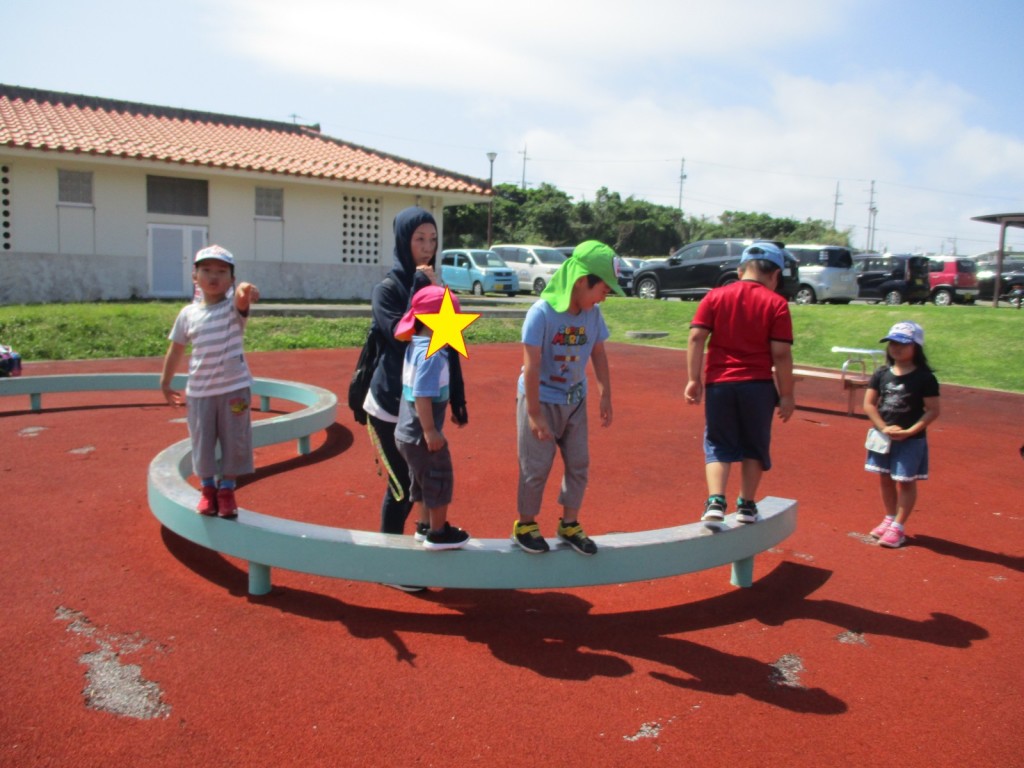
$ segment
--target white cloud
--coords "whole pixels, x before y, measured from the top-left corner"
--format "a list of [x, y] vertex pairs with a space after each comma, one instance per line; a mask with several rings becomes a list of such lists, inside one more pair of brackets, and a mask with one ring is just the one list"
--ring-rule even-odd
[[969, 221], [970, 215], [1022, 206], [1016, 181], [1024, 176], [1024, 144], [1018, 136], [1004, 135], [972, 124], [973, 95], [924, 71], [896, 70], [889, 62], [837, 57], [833, 67], [799, 55], [806, 48], [852, 45], [845, 23], [864, 10], [848, 0], [784, 0], [771, 4], [749, 0], [692, 1], [526, 0], [511, 6], [444, 0], [430, 5], [404, 0], [336, 4], [327, 0], [210, 0], [209, 9], [234, 27], [227, 41], [247, 58], [319, 88], [375, 93], [373, 102], [332, 104], [327, 122], [368, 125], [398, 98], [414, 118], [388, 131], [402, 153], [448, 167], [486, 173], [481, 148], [500, 150], [495, 180], [521, 180], [523, 146], [527, 147], [526, 181], [553, 183], [576, 197], [590, 197], [600, 187], [670, 205], [678, 200], [680, 159], [687, 158], [683, 203], [686, 213], [714, 216], [729, 209], [832, 220], [836, 181], [840, 181], [839, 227], [852, 226], [862, 239], [871, 179], [875, 180], [879, 223], [900, 246], [936, 248], [944, 237], [967, 231], [986, 241], [990, 231]]
[[381, 0], [371, 3], [336, 3], [331, 0], [293, 0], [285, 5], [274, 0], [231, 0], [213, 3], [209, 10], [234, 28], [225, 41], [245, 55], [275, 68], [304, 76], [334, 78], [355, 82], [473, 94], [492, 90], [516, 98], [550, 101], [592, 97], [604, 80], [651, 63], [666, 65], [672, 61], [744, 58], [774, 60], [780, 57], [787, 42], [838, 24], [844, 2], [823, 3], [815, 0], [780, 0], [772, 5], [750, 0], [667, 2], [660, 0], [557, 0], [524, 0], [511, 6], [452, 0], [425, 4], [411, 0]]

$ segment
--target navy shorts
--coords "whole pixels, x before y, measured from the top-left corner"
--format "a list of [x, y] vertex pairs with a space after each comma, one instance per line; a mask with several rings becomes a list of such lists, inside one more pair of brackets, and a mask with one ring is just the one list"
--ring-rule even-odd
[[705, 391], [705, 410], [706, 424], [704, 438], [705, 463], [734, 463], [749, 459], [759, 460], [765, 472], [771, 468], [770, 445], [772, 419], [778, 402], [778, 394], [773, 381], [752, 381], [719, 383], [707, 387]]
[[864, 470], [882, 474], [889, 474], [892, 480], [898, 482], [909, 482], [928, 479], [928, 447], [926, 438], [914, 438], [901, 441], [891, 440], [889, 452], [884, 454], [868, 450]]

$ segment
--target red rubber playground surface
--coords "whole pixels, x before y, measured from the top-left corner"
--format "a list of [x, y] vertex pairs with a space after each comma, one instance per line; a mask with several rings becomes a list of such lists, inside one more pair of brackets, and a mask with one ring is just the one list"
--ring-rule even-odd
[[[775, 428], [774, 469], [764, 478], [762, 493], [800, 501], [797, 533], [757, 559], [752, 589], [730, 587], [728, 567], [663, 580], [591, 588], [520, 591], [433, 590], [413, 595], [369, 583], [334, 580], [275, 569], [269, 596], [249, 598], [245, 564], [198, 547], [161, 528], [146, 506], [146, 467], [159, 450], [187, 436], [181, 413], [163, 405], [156, 392], [45, 394], [42, 414], [30, 413], [27, 396], [0, 398], [0, 451], [5, 507], [0, 528], [4, 607], [0, 672], [0, 766], [685, 766], [1021, 766], [1024, 743], [1020, 721], [1024, 524], [1021, 490], [1024, 396], [943, 386], [941, 418], [931, 430], [932, 479], [922, 484], [906, 547], [889, 551], [870, 544], [866, 534], [881, 517], [876, 479], [862, 471], [865, 419], [847, 416], [836, 382], [803, 382], [794, 419]], [[696, 520], [704, 494], [701, 446], [702, 412], [682, 402], [683, 353], [614, 344], [610, 347], [616, 422], [608, 429], [592, 428], [592, 478], [582, 518], [590, 534], [662, 527]], [[322, 523], [375, 530], [382, 489], [366, 434], [340, 406], [338, 421], [300, 458], [291, 443], [257, 450], [257, 472], [237, 492], [242, 507]], [[517, 345], [480, 345], [465, 363], [471, 424], [449, 431], [457, 477], [451, 520], [480, 537], [507, 536], [514, 518], [515, 460], [513, 383], [521, 360]], [[252, 354], [254, 375], [307, 382], [342, 392], [357, 350]], [[159, 359], [25, 364], [25, 375], [160, 370]], [[553, 477], [541, 529], [552, 536], [556, 518]]]

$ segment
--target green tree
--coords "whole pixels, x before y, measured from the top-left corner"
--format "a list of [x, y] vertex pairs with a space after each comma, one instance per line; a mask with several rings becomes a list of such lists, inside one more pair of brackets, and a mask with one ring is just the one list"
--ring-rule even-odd
[[[625, 256], [663, 256], [689, 242], [718, 237], [764, 238], [781, 241], [849, 245], [850, 231], [836, 232], [825, 220], [776, 218], [764, 213], [725, 211], [716, 220], [705, 217], [686, 216], [679, 209], [630, 197], [623, 199], [620, 194], [602, 186], [591, 201], [574, 202], [566, 193], [549, 184], [525, 190], [514, 184], [501, 184], [494, 188], [493, 243], [526, 242], [547, 245], [574, 245], [588, 239], [601, 240]], [[487, 204], [451, 208], [446, 211], [444, 247], [485, 247], [487, 237]]]

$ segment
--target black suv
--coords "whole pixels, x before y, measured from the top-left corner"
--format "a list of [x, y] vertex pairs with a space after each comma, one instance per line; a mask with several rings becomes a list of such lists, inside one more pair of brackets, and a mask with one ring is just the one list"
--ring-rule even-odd
[[[648, 262], [634, 274], [633, 289], [636, 296], [650, 299], [674, 296], [682, 298], [701, 298], [712, 289], [738, 280], [738, 268], [743, 250], [756, 242], [770, 242], [774, 241], [729, 238], [697, 241], [681, 248], [665, 260]], [[788, 299], [792, 299], [799, 286], [798, 263], [788, 251], [784, 251], [786, 268], [777, 291]], [[783, 243], [773, 242], [777, 247], [784, 248]]]
[[857, 275], [858, 289], [858, 298], [873, 303], [884, 302], [891, 305], [905, 303], [922, 303], [928, 300], [931, 292], [929, 275], [930, 267], [928, 257], [908, 254], [894, 254], [862, 253], [854, 256], [854, 270]]

